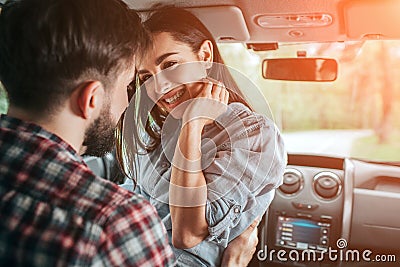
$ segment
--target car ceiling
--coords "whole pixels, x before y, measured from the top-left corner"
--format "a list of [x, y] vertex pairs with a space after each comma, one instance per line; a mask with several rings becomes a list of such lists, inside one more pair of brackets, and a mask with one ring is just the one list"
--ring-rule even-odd
[[[260, 1], [250, 0], [166, 0], [124, 0], [132, 8], [139, 11], [148, 11], [155, 3], [170, 4], [186, 8], [193, 11], [211, 31], [218, 41], [225, 42], [266, 43], [283, 42], [335, 41], [371, 39], [400, 39], [400, 15], [400, 1], [394, 0], [264, 0]], [[261, 27], [257, 22], [261, 16], [267, 16], [262, 18], [267, 27]]]

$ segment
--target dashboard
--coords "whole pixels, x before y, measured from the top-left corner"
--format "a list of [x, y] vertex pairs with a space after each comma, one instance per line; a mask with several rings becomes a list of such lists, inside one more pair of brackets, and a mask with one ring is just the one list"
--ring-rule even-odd
[[[267, 214], [263, 219], [260, 234], [260, 246], [257, 257], [261, 266], [274, 266], [273, 264], [289, 266], [374, 266], [372, 262], [353, 261], [336, 260], [328, 259], [327, 252], [332, 250], [347, 256], [346, 252], [359, 253], [369, 250], [372, 256], [377, 254], [392, 255], [391, 262], [379, 266], [393, 266], [394, 257], [400, 261], [398, 240], [400, 240], [400, 167], [346, 158], [340, 158], [306, 155], [292, 155], [288, 159], [288, 164], [283, 179], [283, 183], [277, 191]], [[306, 251], [311, 251], [323, 260], [311, 262], [297, 256]], [[289, 259], [290, 253], [298, 255]]]

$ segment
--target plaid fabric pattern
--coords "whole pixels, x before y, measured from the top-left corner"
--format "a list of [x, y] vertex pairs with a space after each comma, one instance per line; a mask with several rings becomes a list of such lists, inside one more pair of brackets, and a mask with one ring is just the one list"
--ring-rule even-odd
[[167, 234], [154, 208], [141, 197], [125, 190], [110, 182], [95, 176], [88, 168], [77, 153], [66, 143], [55, 135], [34, 124], [30, 124], [2, 114], [0, 121], [0, 266], [169, 266], [174, 264], [173, 252], [168, 244]]

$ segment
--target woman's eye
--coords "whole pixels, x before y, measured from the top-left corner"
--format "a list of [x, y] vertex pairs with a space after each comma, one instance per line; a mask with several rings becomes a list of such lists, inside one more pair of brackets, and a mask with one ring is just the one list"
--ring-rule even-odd
[[142, 84], [150, 78], [151, 78], [152, 75], [148, 74], [144, 75], [143, 75], [139, 77], [140, 83]]
[[130, 100], [134, 94], [136, 90], [135, 83], [135, 81], [132, 81], [127, 87], [127, 91], [129, 101]]
[[177, 62], [173, 61], [167, 61], [169, 62], [165, 62], [162, 66], [162, 69], [166, 69], [171, 67], [177, 64]]

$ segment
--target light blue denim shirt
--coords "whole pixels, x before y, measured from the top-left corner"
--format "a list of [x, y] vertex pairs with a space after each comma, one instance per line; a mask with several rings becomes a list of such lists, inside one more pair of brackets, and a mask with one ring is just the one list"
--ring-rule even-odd
[[[217, 118], [214, 123], [205, 127], [202, 136], [202, 158], [203, 172], [206, 179], [208, 191], [205, 216], [209, 226], [209, 236], [199, 244], [189, 249], [179, 249], [173, 248], [177, 261], [177, 266], [219, 266], [221, 261], [223, 252], [229, 242], [246, 230], [253, 221], [264, 214], [272, 201], [276, 188], [281, 184], [284, 170], [287, 162], [287, 158], [282, 139], [278, 129], [272, 121], [265, 116], [253, 112], [241, 103], [233, 103], [228, 106], [228, 110]], [[145, 196], [156, 209], [164, 224], [168, 233], [171, 245], [171, 234], [172, 229], [168, 198], [169, 182], [171, 174], [171, 163], [180, 128], [180, 121], [172, 121], [163, 129], [162, 138], [162, 144], [155, 150], [138, 158], [140, 165], [138, 183], [135, 191]], [[133, 190], [133, 184], [131, 180], [127, 180], [123, 187], [129, 190]]]

